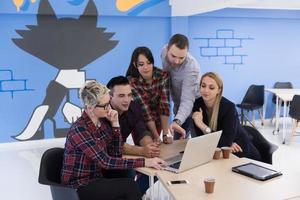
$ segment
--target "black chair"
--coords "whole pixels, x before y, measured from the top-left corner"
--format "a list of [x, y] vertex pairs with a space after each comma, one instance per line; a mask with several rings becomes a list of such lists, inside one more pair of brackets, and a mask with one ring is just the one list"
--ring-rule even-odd
[[244, 125], [243, 128], [248, 132], [250, 139], [251, 137], [252, 142], [254, 145], [258, 150], [261, 155], [262, 159], [262, 162], [269, 163], [267, 164], [272, 164], [272, 155], [278, 148], [278, 146], [274, 144], [273, 144], [266, 139], [264, 137], [256, 128], [250, 126]]
[[[275, 82], [274, 86], [273, 87], [273, 88], [284, 89], [284, 88], [289, 89], [293, 88], [293, 86], [291, 82]], [[272, 101], [275, 105], [276, 103], [276, 96], [274, 93], [272, 97]], [[271, 122], [272, 122], [275, 115], [275, 109], [274, 112], [272, 116]], [[281, 104], [281, 108], [283, 106], [283, 102], [278, 102]]]
[[254, 117], [254, 113], [253, 112], [257, 109], [259, 113], [261, 118], [261, 124], [264, 125], [263, 120], [262, 112], [259, 110], [263, 108], [264, 100], [264, 85], [251, 85], [248, 89], [241, 103], [236, 105], [237, 107], [241, 109], [241, 124], [246, 124], [246, 120], [254, 127], [255, 127], [252, 122], [248, 119], [247, 115], [245, 115], [244, 110], [248, 113], [250, 110], [252, 113], [253, 118]]
[[[293, 87], [292, 83], [290, 82], [275, 82], [274, 86], [273, 87], [273, 88], [284, 89], [284, 88], [288, 89], [292, 89]], [[272, 97], [272, 101], [275, 105], [276, 103], [276, 96], [274, 93]], [[283, 102], [282, 105], [283, 107]]]
[[61, 172], [63, 161], [63, 157], [64, 149], [62, 148], [52, 148], [47, 150], [43, 153], [43, 154], [40, 165], [39, 177], [38, 179], [39, 183], [50, 186], [50, 188], [53, 200], [79, 200], [78, 194], [77, 193], [75, 189], [69, 188], [61, 184]]
[[290, 104], [289, 114], [292, 119], [294, 119], [294, 121], [292, 131], [292, 135], [294, 135], [296, 131], [296, 126], [297, 128], [298, 123], [300, 120], [300, 95], [294, 95], [294, 96]]

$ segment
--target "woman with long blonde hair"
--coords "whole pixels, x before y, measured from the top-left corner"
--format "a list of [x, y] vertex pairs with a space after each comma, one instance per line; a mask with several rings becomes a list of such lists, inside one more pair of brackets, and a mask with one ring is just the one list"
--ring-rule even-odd
[[260, 153], [252, 143], [248, 136], [248, 134], [245, 129], [241, 126], [235, 106], [236, 105], [221, 95], [223, 94], [223, 82], [219, 75], [213, 72], [208, 72], [203, 75], [200, 81], [200, 93], [201, 97], [197, 99], [194, 104], [192, 117], [194, 122], [195, 128], [195, 135], [199, 136], [201, 135], [208, 134], [212, 132], [221, 130], [223, 131], [219, 142], [217, 147], [222, 147], [226, 146], [231, 147], [232, 152], [236, 155], [240, 157], [246, 157], [258, 160], [262, 160], [261, 159]]

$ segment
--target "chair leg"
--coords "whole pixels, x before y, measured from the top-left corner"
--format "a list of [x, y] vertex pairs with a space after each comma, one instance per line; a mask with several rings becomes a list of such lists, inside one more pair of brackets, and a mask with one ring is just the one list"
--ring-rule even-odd
[[249, 112], [247, 109], [246, 112], [244, 115], [244, 125], [248, 125], [247, 124], [248, 121], [250, 124], [251, 121], [249, 119]]
[[261, 119], [261, 125], [264, 126], [263, 111], [262, 113], [259, 109], [258, 111]]
[[242, 108], [241, 111], [241, 124], [244, 125], [244, 112]]
[[292, 136], [295, 136], [296, 134], [296, 129], [298, 125], [298, 122], [300, 121], [293, 119], [292, 120]]
[[251, 121], [254, 125], [255, 123], [255, 114], [254, 110], [251, 111], [252, 117], [252, 121]]
[[[276, 118], [275, 114], [276, 116], [276, 112], [277, 108], [276, 107], [277, 105], [275, 104], [275, 110], [273, 112], [271, 120], [271, 125], [273, 122], [274, 118]], [[279, 111], [279, 116], [280, 118], [280, 113], [282, 101], [279, 99], [278, 105], [281, 105], [279, 107], [278, 113]]]
[[253, 125], [252, 121], [250, 121], [250, 118], [249, 120], [248, 115], [244, 115], [245, 121], [245, 125], [247, 125], [246, 122], [248, 121], [252, 127], [256, 128], [254, 124]]
[[296, 129], [296, 125], [297, 121], [294, 119], [292, 119], [292, 136], [294, 136]]
[[275, 117], [276, 112], [276, 108], [273, 112], [270, 122], [271, 122], [272, 125], [273, 123], [273, 121]]

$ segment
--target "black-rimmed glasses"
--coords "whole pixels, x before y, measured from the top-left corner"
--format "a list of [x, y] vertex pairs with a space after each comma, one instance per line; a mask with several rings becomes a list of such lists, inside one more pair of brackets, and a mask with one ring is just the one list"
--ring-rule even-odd
[[96, 107], [103, 108], [104, 110], [108, 110], [110, 107], [110, 103], [106, 103], [108, 104], [101, 105], [99, 104], [95, 105], [95, 109]]

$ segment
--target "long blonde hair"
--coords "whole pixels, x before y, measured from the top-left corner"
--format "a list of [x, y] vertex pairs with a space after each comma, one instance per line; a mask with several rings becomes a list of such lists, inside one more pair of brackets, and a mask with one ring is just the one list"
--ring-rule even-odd
[[216, 81], [217, 84], [220, 90], [220, 93], [216, 96], [216, 100], [214, 106], [213, 105], [213, 110], [211, 118], [209, 122], [209, 126], [212, 130], [216, 131], [217, 127], [217, 123], [219, 111], [220, 102], [222, 97], [223, 89], [223, 82], [219, 75], [217, 73], [213, 72], [207, 72], [201, 77], [200, 84], [200, 89], [202, 84], [203, 78], [208, 77], [209, 77]]

